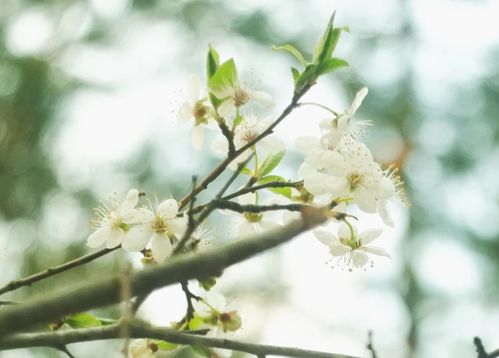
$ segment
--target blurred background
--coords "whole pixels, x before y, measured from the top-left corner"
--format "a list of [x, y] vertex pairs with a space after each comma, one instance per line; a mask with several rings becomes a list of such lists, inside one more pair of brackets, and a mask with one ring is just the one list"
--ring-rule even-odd
[[[306, 235], [272, 252], [228, 269], [218, 288], [229, 297], [230, 306], [243, 314], [243, 328], [235, 337], [253, 341], [366, 356], [367, 331], [372, 330], [378, 357], [474, 357], [473, 336], [480, 336], [489, 350], [499, 347], [499, 117], [499, 2], [492, 0], [387, 0], [383, 1], [269, 0], [210, 1], [80, 0], [2, 0], [0, 18], [0, 284], [89, 252], [84, 243], [90, 231], [91, 208], [114, 192], [123, 195], [133, 186], [159, 197], [181, 197], [189, 191], [192, 174], [204, 176], [219, 159], [209, 149], [210, 137], [204, 151], [196, 153], [190, 144], [190, 128], [177, 125], [176, 110], [184, 100], [188, 74], [203, 75], [206, 50], [209, 42], [218, 49], [223, 59], [234, 57], [247, 83], [273, 94], [277, 105], [269, 114], [276, 115], [290, 100], [292, 85], [289, 67], [293, 62], [286, 54], [273, 52], [270, 45], [290, 43], [309, 54], [333, 10], [337, 10], [336, 24], [350, 27], [351, 32], [342, 36], [336, 55], [349, 61], [351, 67], [322, 79], [305, 98], [343, 111], [363, 85], [370, 90], [358, 117], [375, 121], [365, 140], [381, 163], [396, 163], [402, 170], [413, 206], [409, 209], [393, 204], [396, 229], [387, 229], [378, 244], [391, 252], [392, 260], [380, 258], [368, 271], [350, 272], [330, 265], [326, 248]], [[6, 295], [2, 299], [21, 300], [67, 284], [125, 268], [130, 259], [137, 264], [139, 258], [118, 251], [79, 269]], [[280, 175], [296, 180], [296, 169], [303, 158], [293, 147], [294, 138], [305, 133], [318, 135], [318, 123], [327, 113], [315, 108], [301, 108], [278, 128], [277, 135], [290, 144]], [[173, 287], [153, 293], [139, 314], [164, 325], [182, 316], [184, 299], [179, 288]], [[120, 356], [119, 342], [96, 342], [69, 346], [75, 356]], [[45, 348], [0, 353], [0, 357], [63, 357], [61, 353]], [[211, 221], [215, 235], [214, 244], [231, 237], [235, 228], [216, 216]], [[380, 219], [368, 217], [363, 222], [369, 227], [382, 227]], [[97, 312], [118, 318], [119, 306]], [[189, 357], [187, 350], [177, 356]]]

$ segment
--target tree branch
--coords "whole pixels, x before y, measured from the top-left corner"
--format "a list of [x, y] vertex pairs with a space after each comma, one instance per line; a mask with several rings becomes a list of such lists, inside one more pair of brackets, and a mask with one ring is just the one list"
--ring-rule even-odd
[[314, 85], [310, 83], [303, 87], [300, 91], [294, 94], [290, 104], [286, 107], [280, 115], [269, 127], [248, 143], [234, 152], [221, 162], [208, 176], [204, 178], [202, 182], [193, 189], [192, 191], [179, 201], [180, 210], [188, 204], [190, 200], [203, 190], [207, 188], [209, 184], [215, 180], [226, 168], [230, 163], [245, 151], [253, 146], [262, 139], [271, 134], [276, 126], [294, 110], [298, 105], [299, 99]]
[[[355, 357], [341, 354], [329, 353], [286, 347], [246, 343], [234, 340], [205, 337], [186, 332], [180, 332], [170, 328], [160, 327], [154, 327], [138, 322], [133, 322], [130, 326], [130, 338], [142, 338], [161, 339], [176, 344], [208, 347], [213, 348], [220, 348], [249, 353], [259, 357], [268, 355], [303, 358], [355, 358]], [[112, 325], [94, 328], [42, 333], [33, 333], [12, 335], [3, 341], [0, 350], [46, 346], [57, 348], [68, 344], [98, 340], [116, 339], [120, 337], [120, 323]]]
[[27, 277], [18, 279], [10, 282], [6, 285], [0, 288], [0, 295], [17, 289], [24, 286], [29, 286], [36, 282], [55, 275], [90, 262], [115, 250], [120, 247], [109, 249], [103, 249], [99, 251], [85, 255], [57, 266], [50, 267], [45, 270]]
[[[210, 276], [215, 276], [227, 267], [284, 243], [301, 233], [326, 221], [328, 216], [324, 209], [310, 208], [302, 210], [302, 219], [294, 221], [284, 227], [261, 234], [249, 239], [235, 241], [224, 246], [210, 249], [203, 253], [178, 255], [165, 264], [160, 266], [144, 270], [130, 275], [130, 292], [131, 296], [143, 295], [161, 287], [188, 280]], [[121, 280], [121, 275], [114, 275], [62, 289], [28, 301], [22, 304], [5, 307], [0, 311], [0, 338], [39, 323], [44, 323], [71, 314], [120, 302]]]

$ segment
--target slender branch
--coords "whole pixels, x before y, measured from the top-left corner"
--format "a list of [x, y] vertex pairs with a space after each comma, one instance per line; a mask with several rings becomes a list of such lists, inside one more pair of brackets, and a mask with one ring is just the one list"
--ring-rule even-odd
[[[175, 344], [227, 349], [252, 354], [258, 357], [263, 357], [268, 355], [303, 358], [356, 358], [348, 355], [307, 350], [295, 348], [247, 343], [234, 340], [215, 338], [211, 338], [193, 334], [188, 332], [181, 332], [165, 327], [154, 327], [138, 322], [133, 322], [130, 327], [130, 334], [131, 338], [140, 338], [161, 339]], [[3, 341], [0, 350], [45, 346], [46, 347], [56, 347], [73, 343], [120, 338], [119, 334], [120, 330], [120, 324], [114, 324], [112, 325], [94, 328], [55, 332], [19, 334], [11, 336]]]
[[29, 286], [34, 283], [38, 281], [42, 280], [60, 273], [82, 265], [88, 263], [113, 251], [119, 248], [118, 247], [110, 249], [103, 249], [99, 251], [85, 255], [57, 266], [50, 267], [45, 270], [27, 277], [18, 279], [10, 282], [1, 288], [0, 289], [0, 295], [17, 289], [24, 286]]
[[[248, 239], [235, 241], [220, 247], [210, 249], [203, 253], [178, 255], [165, 264], [135, 273], [130, 274], [130, 296], [143, 295], [161, 287], [195, 278], [218, 275], [225, 268], [284, 243], [301, 233], [326, 221], [328, 217], [325, 209], [309, 208], [303, 208], [302, 219], [293, 221], [284, 227], [269, 231]], [[121, 298], [120, 291], [121, 275], [111, 275], [90, 282], [86, 282], [72, 287], [63, 287], [58, 291], [46, 294], [42, 297], [29, 300], [22, 304], [5, 307], [0, 311], [0, 339], [8, 335], [40, 323], [44, 323], [71, 314], [120, 302]]]
[[271, 134], [276, 126], [294, 110], [298, 105], [299, 99], [314, 85], [311, 83], [306, 85], [298, 92], [294, 94], [290, 104], [286, 107], [280, 115], [269, 127], [248, 143], [234, 152], [233, 155], [230, 155], [225, 159], [209, 174], [188, 194], [180, 200], [179, 205], [181, 209], [186, 206], [191, 199], [203, 190], [221, 174], [231, 162], [245, 151], [253, 146], [262, 139]]
[[217, 123], [222, 133], [225, 137], [227, 139], [228, 145], [228, 155], [229, 157], [233, 155], [235, 151], [234, 139], [234, 135], [233, 133], [226, 124], [223, 118], [219, 119], [217, 119]]
[[370, 330], [368, 333], [368, 342], [366, 348], [370, 351], [371, 355], [371, 358], [377, 358], [377, 354], [375, 348], [374, 349], [373, 338], [373, 332]]
[[240, 213], [250, 212], [253, 213], [260, 213], [270, 211], [284, 210], [293, 211], [301, 211], [305, 207], [309, 207], [308, 205], [300, 204], [283, 204], [261, 205], [256, 205], [250, 204], [246, 205], [242, 205], [235, 202], [223, 200], [216, 200], [212, 202], [217, 208], [222, 209], [226, 209]]
[[473, 341], [478, 355], [477, 358], [494, 358], [499, 357], [499, 349], [497, 349], [489, 353], [487, 353], [481, 340], [479, 337], [475, 337]]
[[239, 164], [237, 168], [234, 172], [233, 174], [221, 189], [215, 197], [216, 199], [220, 199], [230, 186], [235, 180], [246, 166], [251, 159], [255, 156], [255, 152], [251, 153], [249, 157]]
[[303, 181], [296, 181], [294, 182], [271, 182], [259, 185], [258, 186], [246, 187], [239, 190], [238, 191], [223, 197], [222, 199], [227, 200], [229, 200], [247, 193], [252, 193], [262, 189], [271, 188], [277, 188], [296, 187], [303, 184]]

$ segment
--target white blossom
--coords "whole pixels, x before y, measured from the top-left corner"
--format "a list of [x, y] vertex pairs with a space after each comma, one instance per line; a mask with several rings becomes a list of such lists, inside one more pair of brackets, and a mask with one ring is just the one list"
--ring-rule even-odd
[[191, 75], [188, 82], [187, 100], [180, 106], [178, 114], [178, 119], [180, 123], [193, 122], [193, 126], [191, 138], [193, 146], [196, 150], [201, 150], [204, 143], [204, 127], [208, 125], [208, 108], [204, 103], [206, 96], [202, 95], [201, 86], [201, 81], [199, 77], [195, 75]]
[[383, 249], [379, 247], [368, 245], [382, 234], [382, 230], [376, 229], [365, 230], [359, 235], [355, 227], [342, 223], [338, 228], [337, 236], [325, 230], [315, 230], [313, 233], [319, 241], [328, 247], [332, 256], [338, 258], [343, 261], [347, 266], [355, 268], [361, 268], [372, 261], [369, 255], [390, 257], [388, 253]]
[[107, 202], [103, 202], [101, 207], [94, 209], [97, 218], [91, 222], [97, 230], [89, 236], [87, 240], [87, 245], [93, 248], [97, 248], [105, 245], [106, 248], [113, 248], [119, 246], [125, 238], [130, 235], [130, 226], [142, 221], [144, 212], [135, 208], [138, 202], [139, 196], [139, 190], [133, 189], [128, 192], [126, 197], [121, 203], [114, 197]]
[[146, 339], [137, 339], [130, 342], [128, 349], [128, 353], [131, 358], [155, 358], [156, 356], [155, 351], [156, 353], [158, 349], [157, 344], [150, 340]]
[[357, 140], [364, 132], [367, 127], [372, 125], [372, 122], [368, 120], [354, 120], [354, 116], [366, 96], [369, 90], [365, 87], [360, 90], [357, 93], [354, 100], [348, 109], [343, 113], [338, 115], [332, 119], [323, 120], [320, 125], [324, 132], [321, 141], [326, 142], [329, 147], [335, 147], [345, 135]]
[[256, 91], [250, 88], [246, 85], [242, 83], [236, 78], [232, 83], [228, 83], [215, 90], [214, 93], [219, 99], [225, 99], [218, 109], [219, 114], [223, 117], [228, 117], [232, 116], [241, 108], [251, 101], [253, 101], [264, 106], [268, 107], [274, 104], [272, 97], [268, 93], [261, 91]]
[[[269, 213], [252, 213], [248, 212], [243, 215], [244, 217], [238, 227], [239, 237], [242, 239], [254, 236], [259, 233], [271, 230], [279, 227], [280, 225], [272, 220], [269, 219]], [[254, 193], [248, 193], [238, 197], [238, 200], [241, 205], [249, 205], [257, 203], [257, 195]]]
[[139, 251], [145, 248], [150, 241], [151, 243], [151, 250], [155, 261], [161, 263], [172, 254], [173, 249], [172, 240], [176, 237], [180, 235], [185, 231], [187, 223], [185, 216], [177, 217], [179, 207], [177, 201], [173, 199], [167, 199], [159, 204], [155, 210], [150, 210], [146, 209], [143, 216], [147, 218], [142, 223], [131, 228], [129, 234], [123, 242], [123, 248], [129, 251]]

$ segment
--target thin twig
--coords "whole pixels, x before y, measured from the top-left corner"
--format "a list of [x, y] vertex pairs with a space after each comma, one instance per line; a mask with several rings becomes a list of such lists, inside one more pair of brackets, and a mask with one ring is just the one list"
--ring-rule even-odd
[[60, 273], [80, 266], [84, 264], [88, 263], [113, 251], [120, 247], [109, 249], [103, 249], [99, 251], [85, 255], [57, 266], [50, 267], [45, 270], [27, 277], [18, 279], [10, 282], [1, 288], [0, 289], [0, 295], [17, 289], [24, 286], [29, 286], [34, 283], [38, 281], [42, 280]]
[[375, 348], [374, 349], [373, 338], [373, 332], [370, 330], [368, 333], [368, 342], [367, 346], [366, 346], [368, 350], [369, 350], [371, 354], [371, 358], [377, 358], [377, 354]]
[[[212, 338], [192, 334], [188, 331], [180, 332], [170, 328], [162, 327], [153, 327], [140, 322], [131, 322], [131, 338], [142, 338], [161, 339], [175, 344], [227, 349], [235, 351], [245, 352], [259, 357], [263, 357], [268, 355], [289, 357], [306, 358], [356, 358], [352, 356], [341, 354], [321, 352], [288, 347], [255, 344], [226, 339]], [[55, 347], [72, 343], [120, 338], [120, 323], [112, 325], [94, 328], [82, 329], [67, 331], [40, 333], [27, 333], [14, 335], [9, 337], [3, 341], [0, 350], [43, 346], [50, 347]]]
[[499, 357], [499, 349], [493, 351], [489, 353], [487, 353], [481, 340], [479, 337], [475, 337], [473, 341], [478, 355], [477, 358], [494, 358]]
[[216, 199], [220, 199], [230, 186], [235, 180], [246, 166], [251, 159], [255, 156], [255, 153], [253, 152], [243, 162], [239, 163], [238, 167], [237, 168], [229, 179], [220, 190], [215, 197]]
[[63, 346], [55, 347], [55, 348], [66, 354], [69, 358], [76, 358], [68, 349], [66, 346], [67, 345], [61, 345]]
[[229, 157], [233, 155], [236, 149], [235, 150], [234, 139], [234, 135], [232, 131], [228, 127], [223, 119], [220, 119], [216, 121], [222, 133], [227, 140], [228, 144], [228, 155]]
[[296, 187], [303, 184], [303, 181], [296, 181], [294, 182], [271, 182], [259, 185], [258, 186], [246, 187], [239, 190], [238, 191], [223, 197], [222, 199], [227, 200], [229, 200], [247, 193], [252, 193], [262, 189], [271, 188], [277, 188]]
[[253, 146], [261, 140], [272, 133], [275, 127], [293, 111], [298, 105], [299, 100], [313, 85], [313, 83], [309, 83], [303, 87], [300, 91], [294, 94], [290, 104], [286, 107], [276, 120], [265, 130], [245, 145], [238, 149], [231, 155], [226, 158], [205, 177], [190, 193], [180, 200], [179, 204], [180, 208], [185, 207], [193, 197], [203, 190], [207, 188], [209, 184], [215, 180], [226, 168], [230, 163], [245, 151]]

